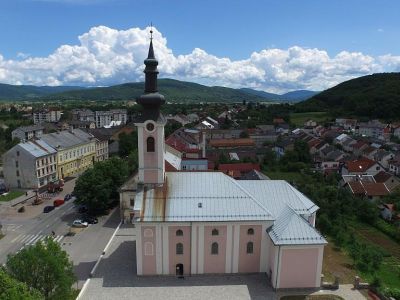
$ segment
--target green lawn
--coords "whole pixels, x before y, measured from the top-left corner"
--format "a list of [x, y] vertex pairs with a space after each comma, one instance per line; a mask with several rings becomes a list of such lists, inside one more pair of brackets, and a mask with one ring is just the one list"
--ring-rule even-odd
[[0, 197], [0, 201], [2, 201], [4, 202], [12, 200], [16, 198], [25, 194], [24, 192], [20, 191], [11, 191], [9, 192], [5, 195], [1, 195]]
[[308, 112], [304, 113], [291, 113], [290, 116], [290, 121], [298, 127], [303, 126], [306, 121], [310, 119], [311, 119], [317, 122], [323, 122], [329, 119], [327, 113], [325, 112]]

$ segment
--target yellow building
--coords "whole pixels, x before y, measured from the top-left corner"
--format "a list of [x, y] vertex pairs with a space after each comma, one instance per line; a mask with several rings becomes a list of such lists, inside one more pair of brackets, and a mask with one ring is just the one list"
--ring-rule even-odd
[[41, 139], [57, 150], [57, 172], [58, 178], [63, 178], [81, 173], [93, 165], [96, 158], [96, 139], [90, 134], [78, 129], [68, 130], [43, 135]]

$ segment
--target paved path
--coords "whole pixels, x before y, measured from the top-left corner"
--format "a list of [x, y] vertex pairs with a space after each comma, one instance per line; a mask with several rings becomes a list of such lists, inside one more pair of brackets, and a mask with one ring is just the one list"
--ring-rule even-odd
[[[346, 300], [363, 300], [368, 299], [363, 296], [360, 291], [353, 289], [353, 285], [351, 284], [343, 284], [339, 286], [339, 289], [335, 290], [323, 290], [316, 292], [310, 294], [315, 295], [322, 295], [326, 294], [335, 295], [339, 296]], [[280, 298], [281, 297], [285, 295], [297, 295], [302, 293], [290, 292], [282, 292], [278, 294]]]

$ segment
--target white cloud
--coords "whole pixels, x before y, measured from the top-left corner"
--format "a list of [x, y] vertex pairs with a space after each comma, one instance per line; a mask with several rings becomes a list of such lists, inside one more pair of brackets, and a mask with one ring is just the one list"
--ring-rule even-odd
[[[247, 59], [237, 60], [212, 55], [197, 47], [190, 54], [176, 55], [167, 45], [167, 39], [154, 27], [154, 42], [155, 52], [160, 64], [159, 68], [161, 77], [166, 77], [197, 82], [209, 85], [220, 85], [232, 87], [250, 87], [275, 92], [285, 92], [290, 90], [303, 89], [322, 90], [352, 78], [377, 72], [400, 71], [400, 57], [391, 54], [375, 57], [358, 52], [343, 51], [332, 57], [325, 50], [295, 46], [285, 49], [267, 49], [252, 53]], [[102, 86], [143, 80], [143, 61], [147, 54], [149, 39], [149, 29], [132, 28], [127, 30], [117, 30], [103, 26], [98, 26], [79, 36], [79, 45], [62, 45], [47, 57], [25, 57], [19, 55], [17, 60], [6, 60], [0, 54], [0, 82], [15, 84], [53, 85], [75, 85]]]

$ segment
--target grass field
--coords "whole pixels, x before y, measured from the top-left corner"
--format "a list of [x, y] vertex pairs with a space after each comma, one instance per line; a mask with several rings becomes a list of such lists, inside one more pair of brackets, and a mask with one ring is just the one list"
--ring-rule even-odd
[[307, 120], [311, 119], [319, 123], [324, 121], [329, 120], [328, 116], [326, 112], [307, 112], [305, 113], [291, 113], [290, 116], [290, 121], [297, 126], [302, 126]]
[[18, 191], [12, 191], [8, 192], [8, 193], [4, 195], [4, 194], [0, 196], [0, 202], [2, 201], [4, 202], [12, 200], [16, 198], [25, 194], [24, 192]]

